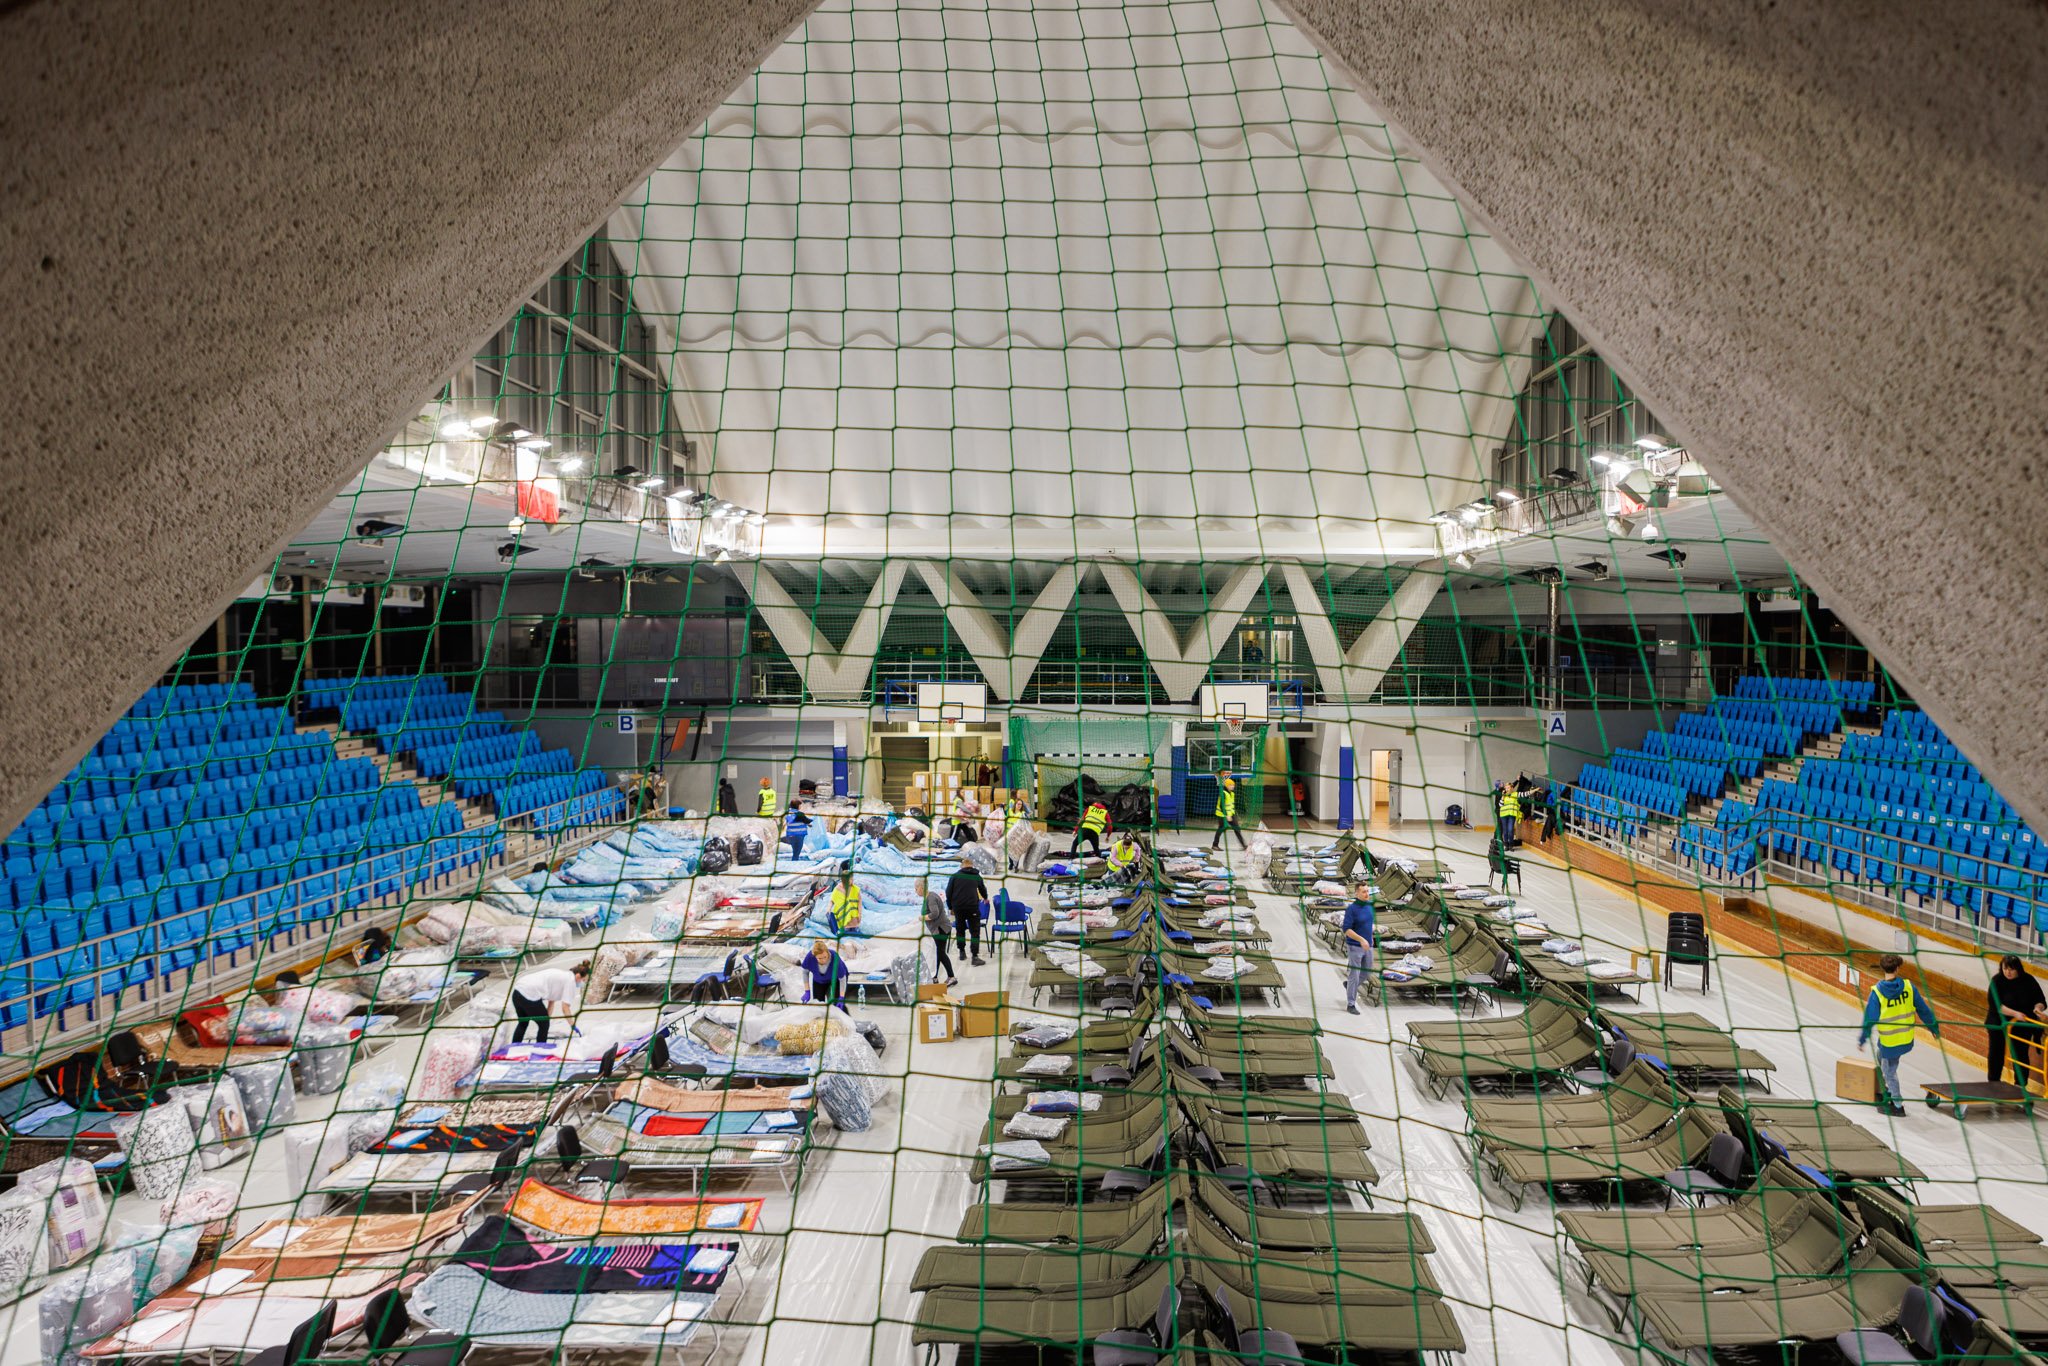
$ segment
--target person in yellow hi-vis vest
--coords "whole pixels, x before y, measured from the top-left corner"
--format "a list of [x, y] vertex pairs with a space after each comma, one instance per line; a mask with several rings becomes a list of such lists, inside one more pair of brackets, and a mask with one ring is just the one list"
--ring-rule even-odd
[[1226, 830], [1236, 835], [1241, 849], [1247, 846], [1238, 820], [1238, 792], [1235, 779], [1226, 775], [1221, 779], [1216, 809], [1218, 824], [1210, 847], [1214, 849], [1218, 847]]
[[1110, 817], [1107, 806], [1098, 800], [1088, 804], [1078, 825], [1069, 857], [1077, 856], [1084, 840], [1089, 844], [1092, 853], [1099, 856], [1102, 852], [1101, 837], [1109, 829]]
[[1132, 834], [1127, 831], [1119, 834], [1116, 840], [1110, 847], [1106, 855], [1108, 871], [1105, 881], [1119, 885], [1127, 885], [1138, 880], [1143, 851]]
[[1518, 825], [1522, 815], [1522, 802], [1519, 794], [1513, 784], [1507, 784], [1502, 787], [1497, 809], [1497, 826], [1504, 848], [1512, 849], [1519, 845]]
[[830, 894], [828, 914], [834, 935], [841, 936], [856, 933], [861, 925], [862, 901], [860, 889], [855, 885], [853, 867], [850, 862], [842, 865], [839, 884]]
[[778, 797], [770, 777], [762, 777], [759, 784], [757, 815], [764, 817], [775, 817], [779, 811]]
[[1877, 963], [1883, 976], [1867, 998], [1857, 1045], [1859, 1051], [1867, 1047], [1874, 1033], [1877, 1045], [1877, 1059], [1886, 1095], [1880, 1106], [1893, 1117], [1906, 1115], [1899, 1073], [1900, 1060], [1914, 1047], [1917, 1026], [1923, 1024], [1938, 1039], [1940, 1027], [1923, 993], [1901, 976], [1904, 960], [1897, 954], [1886, 954]]

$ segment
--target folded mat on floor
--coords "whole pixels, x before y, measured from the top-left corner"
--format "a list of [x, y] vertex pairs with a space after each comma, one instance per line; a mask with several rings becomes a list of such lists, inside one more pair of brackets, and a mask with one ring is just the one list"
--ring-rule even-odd
[[530, 1178], [524, 1180], [507, 1209], [510, 1216], [546, 1233], [567, 1237], [680, 1235], [706, 1229], [745, 1232], [756, 1228], [765, 1201], [758, 1198], [613, 1198], [591, 1201]]
[[[87, 1358], [134, 1356], [196, 1356], [215, 1351], [252, 1355], [270, 1347], [282, 1348], [293, 1330], [322, 1309], [325, 1300], [295, 1293], [295, 1287], [278, 1286], [272, 1294], [222, 1297], [164, 1296], [154, 1301], [132, 1322], [83, 1350]], [[361, 1295], [335, 1301], [334, 1333], [339, 1334], [355, 1329], [364, 1321], [372, 1295]]]
[[[664, 1155], [704, 1156], [718, 1143], [740, 1150], [765, 1140], [785, 1140], [792, 1145], [807, 1132], [809, 1112], [762, 1112], [705, 1117], [673, 1117], [620, 1102], [598, 1116], [577, 1125], [586, 1147], [594, 1153], [633, 1160], [655, 1160]], [[656, 1120], [668, 1120], [683, 1127], [664, 1126], [660, 1131], [641, 1127]]]
[[399, 1127], [364, 1151], [372, 1153], [392, 1153], [499, 1152], [535, 1138], [538, 1125], [471, 1124], [463, 1125], [436, 1124], [422, 1127]]
[[715, 1295], [737, 1254], [737, 1244], [729, 1241], [678, 1243], [641, 1243], [568, 1247], [535, 1243], [506, 1218], [494, 1215], [482, 1221], [463, 1243], [453, 1260], [504, 1287], [528, 1293], [582, 1295], [681, 1290]]
[[222, 1262], [313, 1256], [368, 1256], [417, 1250], [455, 1232], [482, 1197], [481, 1193], [469, 1199], [426, 1214], [339, 1215], [265, 1221], [222, 1254]]
[[811, 1096], [798, 1096], [799, 1088], [784, 1087], [702, 1090], [685, 1089], [653, 1077], [641, 1077], [621, 1084], [614, 1090], [615, 1099], [674, 1114], [695, 1114], [758, 1111], [799, 1110], [807, 1108], [814, 1102]]
[[319, 1191], [367, 1191], [379, 1185], [437, 1187], [444, 1182], [466, 1175], [490, 1172], [499, 1158], [498, 1154], [471, 1151], [415, 1154], [402, 1152], [390, 1153], [359, 1153], [329, 1174], [315, 1182], [313, 1189]]
[[589, 1294], [545, 1294], [510, 1289], [463, 1265], [447, 1265], [427, 1277], [409, 1299], [409, 1310], [426, 1326], [482, 1343], [559, 1348], [677, 1344], [691, 1333], [715, 1302], [713, 1295], [683, 1291]]

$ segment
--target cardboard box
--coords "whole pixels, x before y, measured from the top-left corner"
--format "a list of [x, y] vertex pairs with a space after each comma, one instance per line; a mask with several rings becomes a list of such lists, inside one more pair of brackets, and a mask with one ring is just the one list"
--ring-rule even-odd
[[943, 774], [943, 785], [946, 789], [956, 791], [962, 787], [962, 779], [961, 774], [954, 772]]
[[995, 787], [991, 789], [992, 800], [998, 803], [1006, 803], [1012, 795], [1012, 790], [1005, 787]]
[[1880, 1091], [1879, 1069], [1874, 1061], [1861, 1055], [1851, 1055], [1838, 1060], [1836, 1071], [1836, 1093], [1839, 1098], [1852, 1101], [1874, 1103], [1879, 1099]]
[[1006, 993], [999, 991], [967, 993], [960, 1005], [960, 1035], [967, 1038], [999, 1037], [1007, 1034], [1009, 1025]]
[[922, 1043], [942, 1043], [951, 1041], [961, 1036], [959, 1012], [951, 1002], [923, 1001], [914, 1006], [915, 1038]]
[[958, 1006], [958, 1002], [950, 1001], [947, 987], [939, 983], [922, 983], [917, 986], [915, 999], [919, 1004], [930, 1001], [945, 1002]]

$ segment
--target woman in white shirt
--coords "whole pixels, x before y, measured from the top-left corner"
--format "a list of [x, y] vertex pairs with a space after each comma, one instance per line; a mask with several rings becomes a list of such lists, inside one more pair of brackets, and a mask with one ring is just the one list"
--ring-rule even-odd
[[535, 1042], [548, 1043], [551, 1017], [555, 1015], [569, 1017], [590, 974], [590, 964], [585, 960], [568, 969], [544, 968], [530, 970], [513, 980], [510, 1000], [518, 1020], [512, 1036], [514, 1043], [523, 1042], [529, 1023], [536, 1027]]

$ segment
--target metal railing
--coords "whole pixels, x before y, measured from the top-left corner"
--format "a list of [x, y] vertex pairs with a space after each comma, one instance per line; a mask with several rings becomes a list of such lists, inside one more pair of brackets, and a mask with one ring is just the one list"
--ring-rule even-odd
[[[1796, 831], [1780, 831], [1766, 814], [1721, 829], [1731, 846], [1723, 857], [1752, 846], [1755, 856], [1751, 869], [1737, 874], [1710, 867], [1704, 855], [1681, 855], [1675, 846], [1682, 831], [1714, 829], [1711, 823], [1677, 819], [1604, 794], [1594, 794], [1622, 810], [1616, 828], [1605, 827], [1577, 798], [1567, 802], [1560, 820], [1575, 839], [1607, 849], [1639, 865], [1709, 887], [1755, 891], [1774, 880], [1820, 890], [1880, 916], [1955, 936], [1987, 950], [2039, 953], [2048, 948], [2048, 929], [2002, 920], [1985, 910], [1986, 897], [2011, 895], [2048, 903], [2048, 876], [2026, 868], [1840, 822], [1785, 813], [1801, 823]], [[1860, 876], [1863, 859], [1873, 857], [1863, 846], [1871, 837], [1886, 840], [1891, 850], [1877, 860], [1893, 869], [1891, 882], [1867, 881]], [[1910, 851], [1936, 888], [1931, 898], [1908, 888], [1902, 870], [1916, 862]], [[1803, 851], [1789, 859], [1775, 849], [1771, 837], [1780, 832], [1800, 842]], [[1943, 892], [1951, 888], [1975, 891], [1979, 905], [1975, 911], [1948, 899]], [[1944, 859], [1956, 859], [1979, 870], [1976, 878], [1955, 877], [1944, 871]], [[2001, 885], [2000, 873], [2018, 877], [2018, 890]], [[1819, 859], [1804, 859], [1803, 845], [1815, 843]], [[1836, 854], [1854, 862], [1849, 869], [1836, 868]]]
[[[217, 977], [225, 981], [227, 972], [199, 975], [204, 966], [222, 958], [232, 959], [246, 951], [256, 957], [288, 951], [330, 934], [345, 921], [353, 926], [396, 896], [408, 901], [421, 886], [435, 886], [471, 867], [486, 873], [510, 857], [509, 836], [526, 836], [528, 854], [534, 842], [587, 843], [569, 828], [535, 830], [532, 823], [547, 812], [565, 810], [576, 798], [485, 825], [429, 836], [426, 840], [384, 848], [348, 863], [80, 941], [16, 961], [10, 970], [28, 969], [33, 981], [38, 965], [53, 966], [79, 953], [89, 954], [95, 966], [85, 972], [51, 976], [47, 984], [0, 996], [0, 1011], [19, 1004], [28, 1018], [5, 1031], [8, 1036], [82, 1011], [87, 1021], [118, 1017], [126, 1008], [122, 999], [135, 991], [134, 1003], [160, 1003], [175, 993], [189, 995], [197, 982], [210, 992]], [[79, 979], [99, 981], [122, 965], [103, 961], [107, 945], [138, 935], [153, 935], [157, 941], [147, 956], [161, 957], [193, 952], [193, 964], [160, 973], [155, 981], [166, 984], [182, 971], [187, 978], [174, 987], [131, 984], [37, 1015], [34, 1006], [37, 997], [65, 993]], [[375, 871], [376, 861], [423, 848], [427, 844], [465, 839], [482, 846], [483, 856], [472, 863], [459, 862], [459, 850], [447, 849], [434, 855], [435, 863], [456, 860], [426, 877], [404, 881], [393, 891], [348, 907], [339, 903], [359, 886], [372, 888], [404, 873]], [[213, 924], [224, 908], [280, 898], [264, 918], [273, 927], [267, 936], [257, 919], [223, 926]], [[161, 934], [163, 927], [197, 926], [194, 937], [172, 941]], [[309, 884], [332, 878], [331, 890], [309, 896]], [[303, 911], [330, 907], [319, 917], [297, 919]], [[245, 938], [251, 942], [222, 949], [224, 940]], [[64, 1034], [66, 1030], [52, 1023], [43, 1033]], [[24, 1051], [10, 1040], [9, 1054]]]

